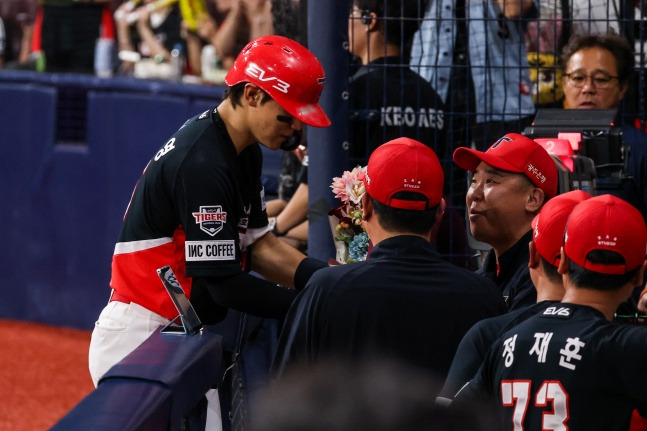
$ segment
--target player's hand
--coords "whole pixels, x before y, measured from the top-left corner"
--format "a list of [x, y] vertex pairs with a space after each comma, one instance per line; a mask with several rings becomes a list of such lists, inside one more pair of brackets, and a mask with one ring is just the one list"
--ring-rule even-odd
[[292, 150], [293, 154], [298, 158], [300, 162], [303, 162], [304, 157], [307, 155], [307, 148], [305, 145], [301, 144], [296, 149]]

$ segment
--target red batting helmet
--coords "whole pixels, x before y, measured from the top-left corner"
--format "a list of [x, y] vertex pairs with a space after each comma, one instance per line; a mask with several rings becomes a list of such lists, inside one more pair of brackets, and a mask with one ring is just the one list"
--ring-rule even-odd
[[317, 127], [326, 127], [330, 125], [330, 121], [318, 103], [325, 79], [323, 68], [317, 59], [307, 48], [288, 38], [274, 35], [269, 35], [258, 38], [248, 43], [237, 57], [233, 65], [225, 77], [225, 81], [228, 86], [233, 86], [242, 82], [249, 82], [256, 85], [266, 92], [283, 108], [290, 114], [306, 124]]

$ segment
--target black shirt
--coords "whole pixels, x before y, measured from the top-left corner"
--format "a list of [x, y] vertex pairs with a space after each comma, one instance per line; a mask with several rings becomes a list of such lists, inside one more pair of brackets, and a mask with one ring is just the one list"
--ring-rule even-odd
[[505, 331], [538, 312], [539, 308], [543, 310], [548, 303], [558, 303], [558, 301], [543, 301], [534, 305], [491, 318], [485, 319], [475, 324], [462, 339], [457, 350], [443, 388], [438, 397], [450, 399], [475, 375], [481, 365], [486, 354], [493, 344]]
[[529, 258], [529, 243], [532, 239], [532, 231], [529, 231], [521, 238], [509, 249], [499, 256], [499, 272], [497, 275], [497, 263], [495, 253], [491, 249], [486, 258], [483, 267], [476, 272], [483, 275], [495, 282], [499, 287], [510, 310], [526, 307], [536, 303], [536, 291], [529, 274], [528, 264]]
[[501, 414], [502, 430], [512, 429], [513, 419], [519, 423], [518, 429], [556, 429], [622, 431], [628, 430], [633, 408], [647, 403], [647, 374], [644, 369], [647, 362], [647, 328], [607, 321], [599, 311], [591, 307], [567, 303], [547, 305], [536, 314], [503, 334], [488, 353], [477, 375], [455, 398], [457, 408], [467, 402], [471, 405], [482, 396]]
[[365, 165], [372, 151], [380, 145], [390, 140], [403, 136], [418, 140], [433, 149], [441, 160], [445, 155], [445, 107], [442, 100], [427, 81], [409, 68], [402, 58], [396, 56], [380, 58], [360, 67], [351, 79], [351, 128], [350, 132], [351, 154], [351, 161], [357, 164]]
[[444, 379], [458, 344], [469, 328], [479, 320], [501, 314], [506, 309], [500, 294], [494, 283], [470, 271], [453, 265], [443, 260], [428, 241], [416, 236], [397, 236], [382, 241], [375, 246], [366, 261], [322, 269], [316, 272], [290, 308], [279, 342], [274, 364], [274, 372], [281, 373], [289, 364], [316, 361], [323, 358], [340, 356], [351, 361], [377, 355], [389, 357], [432, 371]]

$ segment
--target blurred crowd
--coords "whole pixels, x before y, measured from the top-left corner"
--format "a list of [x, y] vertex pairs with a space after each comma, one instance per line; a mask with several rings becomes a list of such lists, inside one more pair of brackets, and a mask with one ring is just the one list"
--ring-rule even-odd
[[[240, 50], [250, 39], [269, 34], [280, 34], [297, 39], [299, 0], [4, 0], [0, 5], [0, 67], [53, 72], [68, 72], [94, 74], [104, 77], [119, 76], [222, 83], [227, 70]], [[283, 23], [274, 28], [275, 17], [279, 17]]]

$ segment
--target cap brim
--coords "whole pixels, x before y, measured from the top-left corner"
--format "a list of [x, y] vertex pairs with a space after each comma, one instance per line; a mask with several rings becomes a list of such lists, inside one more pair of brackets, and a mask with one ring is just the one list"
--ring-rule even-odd
[[281, 100], [276, 100], [279, 105], [285, 109], [289, 114], [306, 124], [315, 127], [321, 127], [321, 128], [330, 126], [331, 122], [321, 107], [317, 104], [305, 104], [300, 102], [296, 102], [289, 100], [283, 99]]
[[473, 173], [481, 162], [484, 162], [493, 167], [504, 171], [517, 173], [522, 171], [497, 156], [493, 156], [487, 153], [465, 147], [458, 147], [453, 154], [453, 160], [459, 167]]

